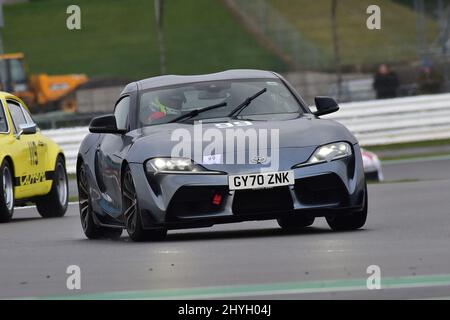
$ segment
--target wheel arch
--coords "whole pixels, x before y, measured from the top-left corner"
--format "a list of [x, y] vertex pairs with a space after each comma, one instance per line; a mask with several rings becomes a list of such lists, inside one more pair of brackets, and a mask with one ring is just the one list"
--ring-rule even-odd
[[[88, 163], [80, 152], [77, 156], [76, 167], [76, 173], [75, 171], [77, 182], [78, 184], [80, 171], [82, 165], [86, 163]], [[89, 166], [88, 164], [86, 169], [89, 170]]]
[[47, 157], [47, 162], [45, 166], [45, 170], [48, 171], [54, 171], [56, 166], [57, 159], [61, 156], [63, 158], [65, 166], [66, 166], [66, 157], [64, 152], [62, 148], [57, 144], [53, 142], [52, 142], [48, 144]]
[[[67, 166], [66, 162], [66, 158], [64, 153], [62, 151], [58, 153], [56, 157], [57, 158], [61, 157], [64, 163], [65, 168]], [[56, 163], [55, 164], [56, 166]]]
[[121, 183], [123, 182], [123, 178], [125, 169], [130, 166], [129, 165], [129, 164], [127, 160], [125, 158], [122, 162], [121, 166], [120, 175], [120, 179]]
[[78, 176], [79, 170], [81, 166], [84, 162], [84, 160], [81, 154], [78, 154], [76, 164], [76, 173], [78, 178]]
[[14, 163], [12, 157], [9, 155], [4, 155], [1, 160], [0, 165], [4, 162], [2, 161], [8, 161], [11, 167], [12, 172], [13, 176], [14, 179], [15, 177], [15, 172]]

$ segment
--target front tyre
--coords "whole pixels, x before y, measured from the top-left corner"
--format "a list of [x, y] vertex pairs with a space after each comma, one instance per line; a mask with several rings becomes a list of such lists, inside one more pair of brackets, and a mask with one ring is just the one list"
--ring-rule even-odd
[[122, 184], [122, 214], [125, 221], [126, 228], [130, 238], [134, 241], [164, 240], [167, 234], [167, 230], [165, 229], [144, 230], [143, 227], [139, 211], [137, 194], [130, 169], [127, 167], [124, 172]]
[[93, 215], [95, 214], [92, 208], [91, 204], [91, 200], [88, 181], [86, 171], [84, 164], [82, 164], [78, 170], [77, 180], [79, 196], [79, 206], [80, 216], [82, 228], [84, 233], [88, 239], [116, 239], [120, 237], [122, 233], [122, 228], [112, 228], [97, 226], [94, 221]]
[[0, 168], [1, 179], [0, 190], [0, 222], [2, 223], [10, 221], [12, 218], [14, 210], [14, 187], [13, 172], [10, 163], [6, 160], [4, 160]]
[[277, 219], [277, 221], [279, 225], [283, 230], [290, 231], [294, 231], [311, 226], [314, 223], [315, 219], [314, 217], [305, 216], [299, 215], [293, 215]]
[[39, 213], [42, 217], [47, 218], [51, 218], [60, 217], [64, 216], [67, 210], [68, 204], [68, 181], [67, 174], [63, 157], [58, 156], [56, 163], [53, 180], [52, 187], [48, 195], [45, 196], [36, 201], [36, 206]]
[[345, 231], [356, 230], [362, 228], [365, 224], [367, 219], [368, 207], [368, 203], [367, 186], [365, 189], [364, 205], [362, 211], [356, 211], [348, 215], [336, 216], [326, 218], [328, 224], [332, 230], [337, 231]]

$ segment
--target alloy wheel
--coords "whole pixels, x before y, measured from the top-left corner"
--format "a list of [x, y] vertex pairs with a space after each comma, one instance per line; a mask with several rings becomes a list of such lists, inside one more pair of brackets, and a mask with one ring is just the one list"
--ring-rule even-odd
[[134, 233], [136, 230], [138, 217], [137, 216], [138, 212], [137, 207], [137, 197], [136, 192], [133, 181], [130, 171], [127, 171], [124, 176], [123, 193], [123, 197], [124, 215], [127, 231], [130, 233]]
[[3, 169], [2, 177], [3, 183], [3, 190], [5, 203], [8, 210], [11, 211], [13, 207], [14, 201], [13, 202], [14, 193], [12, 179], [12, 177], [10, 169], [6, 166]]
[[89, 191], [86, 174], [84, 167], [83, 165], [80, 169], [79, 178], [79, 196], [80, 216], [83, 229], [83, 230], [87, 230], [89, 221], [89, 216], [91, 213], [91, 209]]

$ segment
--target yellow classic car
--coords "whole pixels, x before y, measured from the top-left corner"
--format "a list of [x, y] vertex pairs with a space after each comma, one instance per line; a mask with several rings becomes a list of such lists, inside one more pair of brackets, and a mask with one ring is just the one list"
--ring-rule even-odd
[[0, 222], [8, 222], [12, 217], [15, 206], [32, 202], [36, 204], [37, 210], [42, 217], [59, 217], [65, 214], [68, 204], [68, 183], [64, 153], [60, 146], [42, 134], [30, 115], [28, 109], [20, 98], [5, 92], [0, 92], [0, 174], [1, 178], [0, 189]]

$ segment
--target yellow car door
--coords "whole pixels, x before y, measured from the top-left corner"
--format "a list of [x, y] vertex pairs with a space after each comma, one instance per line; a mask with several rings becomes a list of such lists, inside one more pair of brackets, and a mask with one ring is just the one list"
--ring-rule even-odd
[[[31, 164], [35, 165], [38, 172], [45, 172], [46, 165], [49, 161], [48, 156], [48, 150], [47, 139], [41, 133], [39, 129], [36, 129], [36, 133], [27, 136], [30, 148]], [[32, 118], [27, 109], [22, 106], [22, 111], [26, 119], [28, 125], [36, 125]]]
[[37, 136], [36, 131], [27, 131], [30, 125], [19, 102], [8, 98], [7, 103], [12, 122], [12, 127], [14, 134], [11, 138], [13, 139], [10, 143], [10, 147], [12, 151], [14, 165], [16, 185], [16, 199], [21, 199], [35, 196], [40, 193], [36, 188], [39, 183], [45, 180], [45, 170], [43, 169], [45, 162], [40, 161], [39, 156]]

